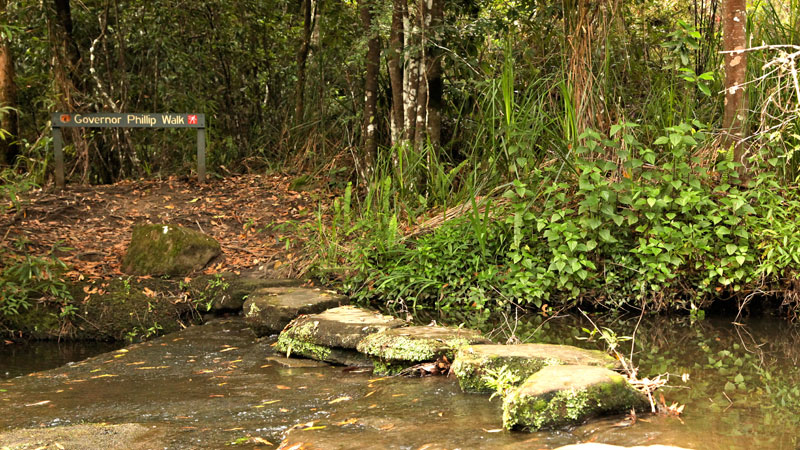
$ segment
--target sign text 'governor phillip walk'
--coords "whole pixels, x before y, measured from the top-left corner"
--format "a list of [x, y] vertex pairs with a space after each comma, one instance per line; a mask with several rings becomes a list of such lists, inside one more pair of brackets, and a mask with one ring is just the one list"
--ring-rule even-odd
[[85, 127], [104, 128], [109, 127], [154, 128], [205, 128], [205, 118], [203, 114], [183, 113], [87, 113], [53, 113], [51, 117], [53, 127]]

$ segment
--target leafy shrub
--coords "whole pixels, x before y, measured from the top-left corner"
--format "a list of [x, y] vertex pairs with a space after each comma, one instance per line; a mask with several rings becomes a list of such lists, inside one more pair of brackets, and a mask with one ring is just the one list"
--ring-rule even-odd
[[[504, 195], [509, 201], [476, 226], [475, 217], [451, 221], [414, 241], [387, 246], [362, 245], [380, 239], [377, 229], [358, 244], [347, 286], [361, 299], [378, 298], [416, 308], [493, 308], [511, 303], [538, 308], [587, 302], [599, 307], [637, 306], [653, 310], [681, 309], [696, 310], [719, 298], [735, 297], [743, 301], [748, 294], [778, 289], [795, 279], [800, 249], [800, 231], [794, 220], [800, 210], [800, 199], [791, 191], [782, 188], [770, 170], [755, 175], [746, 187], [739, 181], [738, 166], [723, 153], [712, 170], [706, 169], [695, 155], [707, 140], [701, 123], [682, 124], [669, 128], [648, 147], [636, 140], [633, 123], [612, 126], [609, 138], [591, 130], [579, 137], [583, 145], [575, 149], [574, 174], [555, 166], [534, 170], [528, 180], [516, 180]], [[613, 160], [600, 155], [615, 155]]]
[[61, 317], [72, 314], [75, 309], [71, 303], [72, 297], [62, 276], [67, 266], [53, 254], [59, 247], [54, 247], [49, 256], [45, 257], [32, 256], [25, 251], [25, 241], [17, 241], [15, 251], [0, 249], [2, 256], [3, 263], [0, 269], [0, 320], [21, 314], [32, 306], [33, 302], [42, 298], [61, 304]]

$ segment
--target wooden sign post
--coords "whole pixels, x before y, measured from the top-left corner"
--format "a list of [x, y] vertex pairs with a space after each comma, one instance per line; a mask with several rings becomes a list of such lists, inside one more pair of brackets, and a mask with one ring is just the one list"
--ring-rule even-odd
[[57, 188], [63, 188], [65, 184], [64, 175], [63, 141], [61, 128], [89, 127], [94, 128], [193, 128], [197, 129], [197, 165], [198, 179], [201, 183], [205, 181], [205, 148], [206, 144], [205, 135], [205, 118], [203, 114], [180, 113], [90, 113], [86, 114], [76, 113], [52, 113], [51, 117], [55, 162], [55, 179]]

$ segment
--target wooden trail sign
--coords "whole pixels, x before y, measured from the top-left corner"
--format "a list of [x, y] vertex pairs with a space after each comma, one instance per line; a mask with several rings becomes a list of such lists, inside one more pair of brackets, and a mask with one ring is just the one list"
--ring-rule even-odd
[[63, 139], [60, 128], [90, 127], [95, 128], [197, 128], [197, 147], [198, 181], [205, 182], [205, 118], [203, 114], [183, 113], [100, 113], [51, 113], [51, 119], [56, 170], [56, 185], [59, 189], [64, 187]]

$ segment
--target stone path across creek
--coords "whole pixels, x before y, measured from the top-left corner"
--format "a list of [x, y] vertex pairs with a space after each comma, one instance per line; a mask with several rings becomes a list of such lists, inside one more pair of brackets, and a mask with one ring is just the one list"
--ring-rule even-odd
[[[413, 378], [372, 375], [372, 368], [344, 368], [286, 356], [305, 342], [322, 348], [360, 355], [353, 348], [366, 353], [377, 364], [450, 363], [463, 347], [474, 343], [485, 354], [490, 342], [475, 331], [457, 328], [409, 326], [400, 321], [365, 310], [331, 305], [347, 302], [346, 298], [313, 288], [261, 288], [259, 296], [280, 312], [280, 321], [288, 320], [285, 316], [316, 309], [318, 313], [299, 317], [283, 330], [282, 336], [256, 337], [277, 328], [274, 314], [266, 327], [258, 322], [259, 315], [248, 314], [245, 319], [219, 320], [50, 371], [33, 374], [0, 383], [0, 403], [5, 413], [0, 418], [0, 429], [18, 429], [0, 436], [0, 448], [31, 448], [19, 439], [45, 445], [87, 432], [73, 425], [98, 423], [121, 426], [108, 429], [107, 448], [127, 448], [110, 437], [126, 433], [153, 447], [180, 448], [212, 448], [236, 444], [277, 445], [282, 439], [287, 447], [299, 443], [308, 448], [347, 448], [359, 440], [359, 448], [417, 447], [436, 448], [515, 448], [521, 440], [551, 446], [582, 441], [570, 432], [529, 434], [503, 431], [501, 401], [490, 402], [487, 395], [463, 394], [454, 377]], [[504, 422], [507, 428], [538, 429], [545, 426], [577, 425], [592, 414], [624, 412], [632, 405], [642, 406], [642, 397], [627, 387], [614, 403], [602, 398], [605, 408], [576, 409], [572, 403], [565, 411], [569, 420], [542, 421], [529, 411], [546, 410], [549, 419], [561, 413], [563, 398], [583, 398], [608, 389], [593, 389], [598, 383], [593, 378], [584, 387], [580, 377], [558, 387], [559, 377], [539, 376], [536, 390], [529, 387], [537, 375], [520, 372], [519, 388], [506, 390], [505, 412], [511, 402], [516, 411], [528, 411]], [[614, 364], [594, 353], [562, 348], [562, 363], [598, 360], [598, 366]], [[540, 358], [543, 347], [519, 346], [511, 352], [515, 358]], [[588, 367], [609, 374], [617, 384], [627, 385], [623, 377], [602, 367]], [[510, 346], [501, 346], [489, 360], [506, 357]], [[602, 419], [592, 423], [593, 440], [603, 428]], [[32, 431], [41, 426], [54, 427], [52, 436]], [[309, 352], [305, 356], [332, 361], [320, 353]], [[555, 382], [557, 388], [541, 388], [542, 382]], [[561, 367], [548, 364], [539, 374]], [[356, 359], [343, 363], [364, 366]]]

